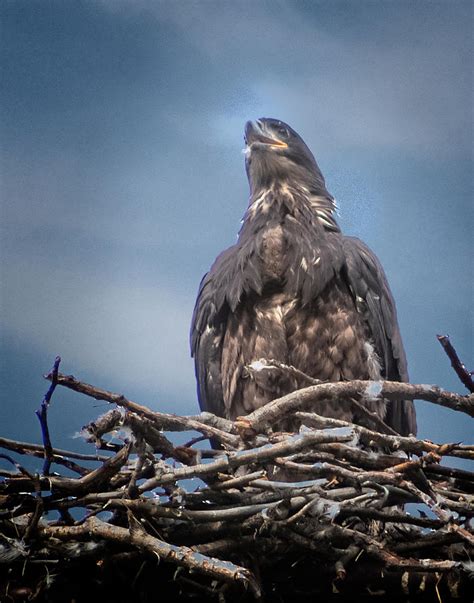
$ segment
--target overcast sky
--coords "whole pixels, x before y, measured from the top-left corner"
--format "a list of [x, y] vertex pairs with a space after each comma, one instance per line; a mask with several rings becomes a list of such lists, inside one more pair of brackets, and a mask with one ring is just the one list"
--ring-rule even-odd
[[[434, 335], [448, 333], [462, 358], [474, 369], [473, 328], [472, 15], [470, 1], [213, 1], [3, 1], [1, 5], [1, 279], [2, 368], [1, 435], [40, 442], [35, 412], [47, 387], [42, 377], [58, 354], [63, 357], [62, 371], [160, 410], [191, 414], [197, 410], [193, 366], [189, 356], [188, 330], [199, 281], [218, 253], [234, 242], [249, 195], [242, 152], [244, 121], [264, 116], [284, 119], [301, 134], [314, 153], [339, 206], [342, 230], [365, 240], [383, 262], [396, 300], [413, 382], [433, 383], [464, 393]], [[50, 415], [53, 444], [64, 447], [79, 446], [71, 439], [84, 423], [107, 409], [77, 395], [57, 390]], [[472, 431], [462, 415], [419, 402], [419, 435], [436, 440], [466, 440]]]

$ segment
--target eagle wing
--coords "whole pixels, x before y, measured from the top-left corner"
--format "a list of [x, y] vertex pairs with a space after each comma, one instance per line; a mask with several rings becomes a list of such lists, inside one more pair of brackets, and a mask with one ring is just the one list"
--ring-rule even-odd
[[211, 412], [219, 416], [225, 416], [225, 410], [221, 369], [222, 351], [229, 313], [234, 312], [243, 294], [249, 291], [261, 292], [262, 286], [261, 276], [257, 268], [255, 248], [252, 241], [251, 245], [234, 245], [220, 254], [209, 271], [201, 281], [192, 319], [190, 336], [191, 354], [195, 360], [198, 399], [201, 410]]
[[[378, 259], [368, 247], [359, 239], [352, 237], [343, 237], [343, 245], [346, 262], [346, 274], [350, 288], [355, 298], [358, 310], [363, 316], [368, 326], [372, 336], [376, 351], [382, 363], [384, 378], [390, 380], [408, 382], [407, 362], [398, 324], [395, 304], [383, 269]], [[385, 421], [401, 435], [416, 434], [417, 430], [415, 410], [413, 402], [408, 400], [389, 401]]]
[[191, 353], [195, 360], [195, 369], [199, 404], [202, 411], [209, 411], [219, 416], [223, 415], [223, 397], [221, 375], [221, 363], [222, 343], [224, 335], [228, 309], [217, 307], [214, 294], [215, 290], [213, 279], [213, 273], [212, 268], [203, 278], [200, 284], [198, 295], [192, 319], [190, 339], [191, 343]]

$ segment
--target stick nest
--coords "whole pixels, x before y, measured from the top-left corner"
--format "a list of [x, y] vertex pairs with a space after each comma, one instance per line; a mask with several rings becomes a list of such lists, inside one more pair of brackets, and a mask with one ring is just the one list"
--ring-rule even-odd
[[[474, 458], [474, 445], [435, 442], [396, 435], [375, 417], [366, 416], [365, 427], [318, 415], [319, 402], [358, 404], [368, 395], [391, 399], [424, 399], [474, 416], [474, 396], [463, 396], [427, 386], [387, 382], [315, 383], [233, 422], [205, 412], [192, 417], [159, 413], [118, 395], [58, 373], [58, 361], [41, 411], [44, 447], [0, 438], [0, 446], [10, 452], [1, 455], [8, 468], [0, 472], [0, 601], [129, 601], [218, 600], [313, 601], [320, 596], [325, 601], [468, 601], [473, 585], [474, 534], [472, 530], [474, 475], [467, 467]], [[46, 411], [56, 384], [112, 404], [110, 410], [82, 429], [91, 446], [90, 455], [54, 449], [47, 434]], [[42, 474], [31, 474], [11, 454], [28, 454], [46, 459]], [[298, 433], [279, 432], [278, 422], [289, 415], [302, 421]], [[176, 446], [170, 432], [190, 432], [187, 444]]]

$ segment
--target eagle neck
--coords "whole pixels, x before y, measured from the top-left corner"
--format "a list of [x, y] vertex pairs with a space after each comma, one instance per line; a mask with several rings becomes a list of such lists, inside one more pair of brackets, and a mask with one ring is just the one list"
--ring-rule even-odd
[[333, 198], [327, 191], [323, 194], [319, 191], [313, 191], [304, 185], [295, 185], [285, 181], [274, 183], [269, 188], [263, 188], [251, 194], [248, 207], [243, 219], [242, 231], [251, 223], [258, 223], [262, 225], [271, 221], [281, 221], [288, 215], [292, 216], [298, 220], [303, 220], [307, 223], [314, 223], [325, 230], [341, 232], [335, 218], [336, 204]]

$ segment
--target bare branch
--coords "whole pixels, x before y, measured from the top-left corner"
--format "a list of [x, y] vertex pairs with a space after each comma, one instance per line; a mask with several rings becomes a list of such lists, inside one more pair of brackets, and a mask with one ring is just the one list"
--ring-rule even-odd
[[249, 571], [230, 562], [205, 556], [192, 550], [187, 547], [171, 545], [152, 536], [141, 530], [126, 529], [106, 523], [94, 517], [92, 517], [80, 526], [63, 526], [40, 528], [40, 536], [62, 539], [80, 539], [86, 537], [101, 538], [128, 545], [130, 544], [159, 558], [207, 575], [212, 578], [222, 580], [226, 582], [239, 582], [246, 588], [250, 588], [258, 598], [259, 588]]
[[47, 377], [51, 379], [51, 384], [42, 401], [40, 407], [36, 412], [36, 414], [40, 422], [44, 447], [44, 457], [43, 474], [48, 476], [53, 456], [53, 452], [47, 419], [47, 413], [51, 399], [57, 384], [59, 365], [62, 359], [57, 355], [52, 370]]
[[[323, 383], [301, 389], [275, 400], [247, 415], [243, 420], [247, 426], [257, 432], [269, 427], [289, 414], [307, 408], [311, 404], [315, 404], [320, 401], [337, 401], [341, 399], [349, 399], [353, 397], [373, 397], [370, 387], [374, 385], [374, 381], [365, 381], [355, 380], [347, 382]], [[405, 383], [386, 381], [379, 381], [378, 386], [378, 397], [393, 400], [407, 400], [422, 399], [458, 411], [463, 412], [474, 418], [474, 398], [460, 395], [445, 391], [436, 386], [424, 385], [416, 385]]]
[[474, 381], [472, 377], [473, 373], [468, 371], [465, 365], [461, 362], [455, 349], [451, 343], [449, 337], [445, 335], [437, 335], [437, 338], [451, 362], [451, 364], [456, 373], [466, 388], [472, 393], [474, 392]]
[[[58, 373], [57, 380], [57, 384], [77, 392], [82, 393], [95, 399], [109, 402], [151, 420], [157, 428], [173, 431], [182, 431], [193, 430], [198, 431], [204, 434], [208, 437], [212, 437], [224, 443], [233, 447], [237, 446], [239, 442], [238, 438], [217, 428], [196, 419], [153, 411], [145, 406], [136, 403], [126, 398], [121, 394], [114, 393], [88, 384], [77, 380], [71, 375], [67, 376]], [[46, 378], [51, 379], [50, 374]]]

